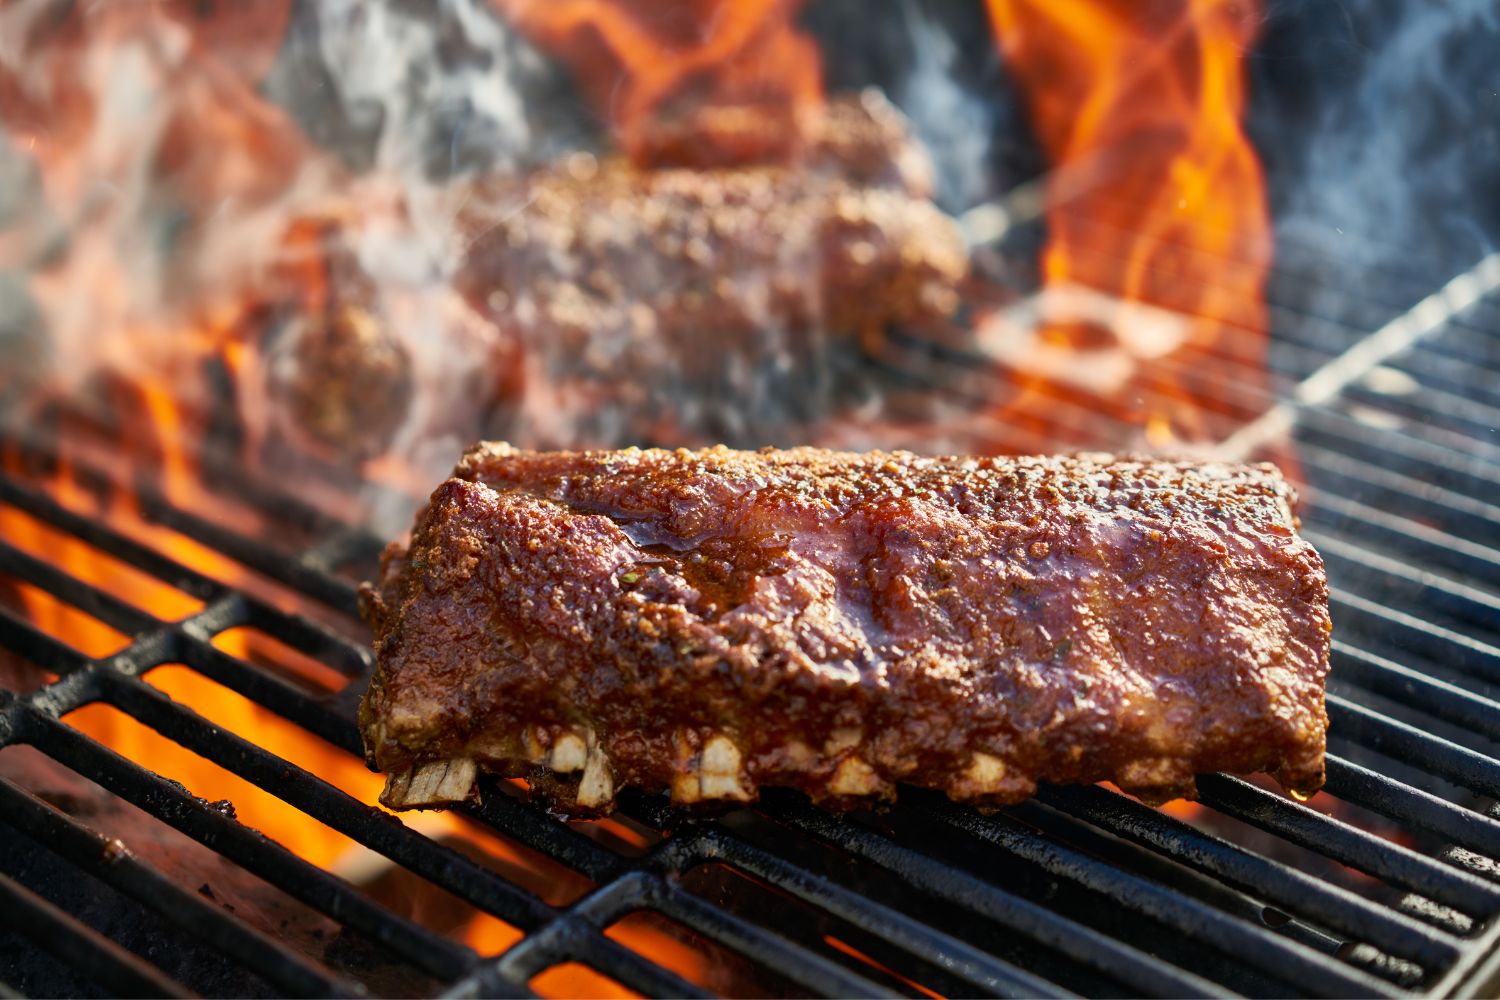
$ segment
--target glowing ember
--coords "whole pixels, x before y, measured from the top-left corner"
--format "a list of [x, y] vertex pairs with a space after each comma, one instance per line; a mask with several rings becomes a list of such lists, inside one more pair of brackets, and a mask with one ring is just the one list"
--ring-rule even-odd
[[[1076, 371], [1087, 367], [1105, 339], [1107, 360], [1127, 363], [1132, 376], [1115, 391], [1124, 418], [1146, 426], [1152, 443], [1209, 438], [1216, 374], [1232, 386], [1240, 379], [1258, 377], [1268, 328], [1262, 292], [1272, 246], [1261, 166], [1240, 124], [1246, 96], [1242, 59], [1260, 21], [1258, 5], [1250, 0], [1180, 0], [1150, 4], [1122, 4], [1099, 0], [1060, 4], [1036, 0], [987, 0], [1005, 63], [1025, 89], [1036, 134], [1054, 164], [1046, 192], [1049, 241], [1042, 262], [1044, 282], [1060, 312], [1042, 316], [1037, 340], [1044, 356], [1071, 352]], [[1181, 315], [1183, 322], [1171, 331], [1169, 363], [1153, 355], [1162, 339], [1149, 331], [1137, 338], [1139, 320], [1152, 321], [1153, 312], [1131, 314], [1129, 304], [1144, 304]], [[1125, 304], [1113, 316], [1077, 316], [1091, 288]], [[1032, 393], [1041, 393], [1059, 381], [1055, 372], [1033, 371]], [[1035, 402], [1029, 395], [1014, 408]]]

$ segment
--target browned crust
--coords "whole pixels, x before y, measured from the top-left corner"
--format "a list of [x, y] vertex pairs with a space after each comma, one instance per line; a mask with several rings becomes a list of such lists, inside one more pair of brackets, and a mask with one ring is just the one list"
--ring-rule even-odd
[[949, 316], [959, 304], [956, 287], [968, 271], [967, 252], [958, 225], [930, 201], [930, 168], [900, 114], [873, 91], [832, 101], [812, 146], [796, 164], [769, 163], [718, 169], [643, 169], [624, 159], [576, 155], [523, 178], [497, 176], [475, 184], [454, 229], [465, 253], [455, 284], [481, 314], [559, 360], [570, 374], [657, 373], [652, 385], [671, 377], [694, 379], [722, 374], [727, 355], [758, 363], [783, 356], [808, 357], [824, 349], [822, 334], [851, 338], [897, 324], [921, 327]]
[[361, 594], [376, 637], [378, 671], [359, 713], [371, 766], [394, 773], [437, 761], [474, 760], [484, 769], [543, 778], [544, 793], [569, 812], [606, 810], [620, 787], [669, 789], [677, 802], [752, 799], [763, 785], [788, 785], [835, 804], [891, 796], [898, 781], [942, 789], [955, 799], [1000, 804], [1030, 796], [1037, 782], [1111, 781], [1152, 801], [1193, 794], [1195, 773], [1273, 771], [1286, 787], [1307, 793], [1322, 785], [1326, 722], [1323, 699], [1330, 635], [1326, 581], [1318, 554], [1295, 533], [1291, 490], [1274, 467], [1175, 463], [1096, 456], [1009, 459], [921, 458], [908, 454], [847, 454], [815, 450], [542, 453], [488, 443], [467, 454], [418, 519], [410, 546], [387, 549], [381, 581]]

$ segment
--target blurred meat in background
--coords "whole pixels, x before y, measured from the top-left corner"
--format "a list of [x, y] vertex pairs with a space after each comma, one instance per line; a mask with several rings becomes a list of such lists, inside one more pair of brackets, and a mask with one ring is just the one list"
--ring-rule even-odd
[[[1080, 448], [1199, 450], [1222, 440], [1275, 404], [1265, 299], [1274, 212], [1312, 232], [1351, 201], [1322, 195], [1357, 147], [1324, 122], [1303, 161], [1282, 155], [1274, 131], [1298, 128], [1292, 96], [1250, 106], [1247, 52], [1271, 23], [1261, 60], [1296, 56], [1298, 15], [1225, 0], [1146, 5], [904, 2], [878, 19], [849, 1], [653, 4], [622, 0], [222, 4], [79, 5], [21, 0], [0, 10], [0, 341], [11, 408], [43, 426], [79, 404], [135, 451], [184, 453], [258, 468], [357, 511], [370, 480], [418, 490], [481, 435], [533, 446], [830, 444], [994, 453]], [[1425, 69], [1335, 52], [1355, 104]], [[1394, 52], [1463, 28], [1461, 17], [1371, 17]], [[1281, 171], [1268, 189], [1261, 152]], [[1349, 175], [1373, 188], [1375, 168]]]

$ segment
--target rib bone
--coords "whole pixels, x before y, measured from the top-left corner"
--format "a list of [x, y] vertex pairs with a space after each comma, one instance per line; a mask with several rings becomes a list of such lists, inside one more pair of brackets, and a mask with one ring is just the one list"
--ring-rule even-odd
[[880, 779], [871, 766], [858, 757], [849, 757], [840, 762], [829, 784], [829, 790], [833, 795], [848, 796], [856, 796], [872, 794], [880, 787]]
[[474, 787], [477, 773], [475, 762], [472, 758], [455, 758], [416, 765], [405, 771], [389, 775], [381, 798], [382, 803], [392, 808], [416, 808], [451, 804], [467, 800]]
[[741, 785], [740, 776], [742, 757], [739, 748], [724, 735], [714, 735], [703, 748], [699, 773], [701, 794], [705, 798], [747, 801], [752, 798], [751, 793]]
[[613, 800], [614, 790], [611, 768], [607, 757], [595, 741], [590, 730], [586, 761], [577, 795], [577, 804], [588, 807], [603, 807]]
[[985, 752], [975, 752], [965, 776], [974, 784], [976, 792], [991, 793], [999, 792], [1002, 788], [1006, 772], [1005, 764], [998, 758]]
[[554, 772], [561, 774], [571, 773], [585, 768], [589, 754], [585, 740], [574, 733], [565, 733], [557, 738], [553, 745], [550, 756], [549, 765]]
[[679, 729], [673, 732], [673, 741], [676, 763], [671, 785], [671, 797], [674, 803], [680, 805], [689, 805], [701, 801], [702, 796], [700, 778], [693, 745], [686, 731]]

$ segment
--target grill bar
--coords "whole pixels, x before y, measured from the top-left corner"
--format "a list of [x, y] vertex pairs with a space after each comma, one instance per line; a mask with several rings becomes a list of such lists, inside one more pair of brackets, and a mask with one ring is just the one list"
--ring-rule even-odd
[[[510, 948], [496, 960], [481, 965], [474, 974], [457, 983], [445, 996], [464, 997], [510, 996], [517, 987], [505, 985], [525, 982], [550, 966], [589, 955], [589, 944], [597, 933], [595, 920], [580, 911], [548, 925]], [[600, 968], [627, 985], [647, 994], [656, 996], [707, 997], [711, 995], [673, 973], [623, 949], [618, 962], [606, 964]], [[617, 915], [624, 909], [619, 900], [634, 888], [626, 883], [616, 883], [575, 904], [591, 903], [602, 912]]]
[[1456, 845], [1488, 857], [1500, 856], [1500, 823], [1481, 814], [1455, 805], [1437, 796], [1397, 781], [1334, 754], [1329, 754], [1326, 789], [1329, 793], [1382, 814], [1436, 834]]
[[1328, 697], [1328, 709], [1331, 722], [1340, 738], [1352, 738], [1392, 758], [1406, 762], [1420, 762], [1428, 771], [1491, 797], [1500, 796], [1500, 762], [1350, 701], [1345, 697], [1330, 693]]
[[1377, 555], [1345, 541], [1310, 529], [1304, 535], [1318, 547], [1324, 562], [1351, 579], [1357, 579], [1364, 571], [1376, 570], [1383, 574], [1382, 585], [1392, 602], [1431, 610], [1434, 615], [1482, 628], [1492, 624], [1500, 613], [1500, 597], [1465, 583], [1460, 583], [1385, 556]]
[[321, 913], [356, 930], [419, 969], [444, 980], [456, 979], [472, 964], [471, 953], [424, 928], [379, 907], [348, 885], [225, 815], [168, 780], [152, 774], [53, 719], [34, 711], [12, 712], [17, 741], [28, 743], [80, 774], [86, 774], [104, 788], [196, 840]]
[[1248, 960], [1263, 969], [1276, 970], [1277, 979], [1328, 995], [1394, 995], [1389, 986], [1301, 943], [1279, 935], [1262, 926], [1232, 918], [1189, 895], [1173, 891], [1127, 871], [1051, 840], [984, 818], [967, 810], [945, 805], [929, 811], [936, 819], [985, 843], [1040, 865], [1051, 875], [1074, 882], [1109, 898], [1116, 904], [1161, 923], [1203, 945], [1220, 951], [1231, 959]]
[[768, 967], [784, 970], [796, 970], [792, 975], [799, 986], [821, 995], [897, 997], [901, 995], [863, 977], [851, 974], [840, 965], [723, 910], [703, 903], [684, 891], [673, 888], [658, 878], [653, 878], [653, 892], [655, 907], [666, 915], [698, 930], [720, 943], [744, 954], [777, 961]]
[[101, 590], [91, 586], [20, 550], [0, 541], [0, 571], [32, 584], [58, 597], [94, 618], [127, 635], [135, 635], [161, 624], [154, 617]]
[[1297, 804], [1287, 804], [1282, 799], [1239, 778], [1225, 775], [1204, 775], [1199, 782], [1201, 801], [1301, 846], [1313, 848], [1345, 864], [1473, 916], [1483, 916], [1500, 909], [1500, 887]]
[[1487, 681], [1500, 680], [1500, 649], [1461, 633], [1336, 587], [1330, 590], [1331, 605], [1335, 618], [1347, 630], [1355, 631], [1359, 634], [1384, 636], [1385, 645], [1448, 666]]
[[185, 933], [198, 938], [287, 994], [301, 996], [347, 996], [350, 992], [338, 979], [285, 947], [183, 889], [158, 870], [130, 854], [124, 844], [93, 832], [6, 780], [0, 778], [0, 819], [83, 870], [170, 920]]
[[87, 971], [88, 976], [112, 993], [127, 996], [154, 997], [191, 997], [191, 991], [158, 971], [131, 953], [0, 872], [0, 919], [73, 969]]
[[1061, 996], [1065, 994], [1047, 982], [993, 957], [951, 935], [939, 932], [888, 907], [872, 904], [868, 899], [760, 849], [720, 829], [709, 828], [699, 833], [698, 857], [719, 858], [887, 942], [900, 947], [982, 991], [1003, 996]]
[[855, 855], [891, 870], [918, 889], [983, 916], [1058, 951], [1069, 958], [1122, 981], [1135, 990], [1156, 995], [1222, 995], [1223, 989], [1189, 972], [1160, 964], [1129, 945], [1113, 940], [993, 886], [978, 882], [956, 867], [904, 847], [858, 825], [844, 822], [786, 796], [769, 797], [767, 813]]
[[1337, 640], [1334, 645], [1334, 667], [1341, 681], [1356, 683], [1368, 690], [1394, 698], [1413, 698], [1425, 713], [1467, 728], [1494, 739], [1500, 739], [1500, 703]]
[[1423, 966], [1444, 966], [1458, 959], [1460, 941], [1404, 915], [1380, 907], [1338, 887], [1323, 882], [1287, 866], [1256, 855], [1119, 796], [1094, 788], [1049, 788], [1040, 795], [1042, 801], [1080, 817], [1115, 834], [1171, 854], [1176, 859], [1213, 874], [1243, 891], [1269, 899], [1281, 908], [1370, 943], [1388, 953]]

